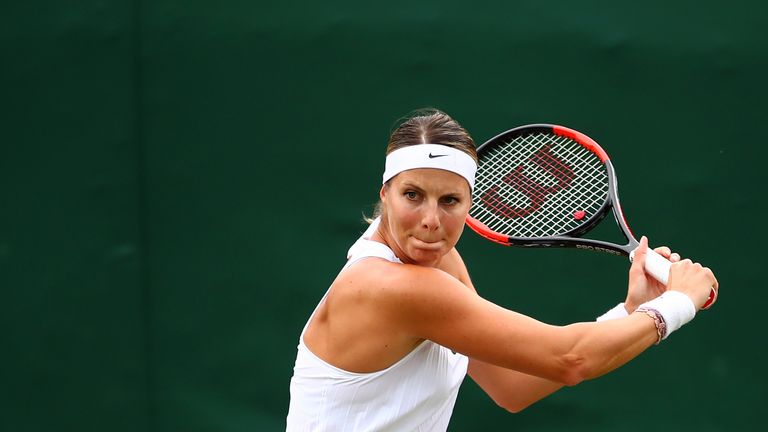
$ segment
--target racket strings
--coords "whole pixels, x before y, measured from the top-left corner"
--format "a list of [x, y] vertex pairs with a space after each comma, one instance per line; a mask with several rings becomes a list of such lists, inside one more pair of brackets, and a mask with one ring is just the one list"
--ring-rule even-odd
[[608, 192], [608, 180], [604, 165], [596, 155], [573, 140], [550, 133], [537, 133], [517, 137], [508, 142], [492, 147], [480, 155], [480, 167], [477, 174], [474, 200], [470, 215], [496, 232], [514, 237], [542, 237], [559, 235], [575, 230], [601, 209]]
[[[513, 183], [514, 188], [507, 190], [518, 192], [522, 190], [524, 196], [529, 199], [529, 205], [516, 213], [500, 213], [497, 208], [492, 208], [495, 214], [509, 220], [510, 216], [517, 218], [523, 218], [527, 223], [518, 223], [518, 228], [522, 229], [517, 232], [516, 236], [535, 236], [550, 235], [558, 233], [556, 227], [568, 227], [568, 222], [573, 220], [570, 213], [560, 213], [559, 218], [551, 219], [558, 216], [541, 208], [547, 199], [551, 199], [550, 206], [561, 207], [571, 198], [567, 192], [571, 192], [569, 180], [562, 181], [556, 186], [546, 186], [547, 175], [558, 173], [537, 162], [536, 158], [530, 159], [543, 170], [532, 170], [539, 175], [533, 176], [534, 181], [540, 185], [545, 185], [536, 187], [531, 190], [526, 188], [527, 184]], [[571, 170], [567, 170], [562, 178], [571, 179]], [[552, 193], [561, 189], [565, 189], [567, 193], [557, 194]], [[510, 195], [508, 194], [499, 200], [509, 199]]]
[[[562, 161], [554, 158], [547, 158], [552, 161], [549, 167], [541, 163], [541, 158], [536, 157], [535, 153], [529, 159], [532, 164], [522, 164], [527, 166], [527, 171], [533, 173], [532, 178], [536, 186], [532, 189], [528, 188], [528, 183], [511, 183], [514, 188], [508, 190], [522, 193], [529, 201], [528, 207], [521, 207], [524, 211], [511, 214], [507, 213], [500, 213], [497, 208], [492, 208], [493, 212], [505, 219], [527, 217], [528, 224], [517, 224], [526, 229], [518, 234], [522, 236], [539, 236], [544, 234], [532, 228], [538, 228], [547, 231], [547, 226], [562, 226], [566, 217], [570, 219], [570, 214], [561, 214], [559, 222], [557, 219], [548, 221], [547, 216], [553, 216], [551, 212], [541, 211], [541, 206], [552, 193], [552, 206], [560, 206], [569, 199], [568, 193], [558, 194], [553, 193], [562, 189], [571, 192], [569, 180], [573, 171], [569, 169], [564, 170], [560, 169], [561, 176], [560, 187], [547, 185], [547, 181], [558, 180], [551, 178], [553, 174], [557, 177], [558, 171], [551, 166], [554, 162], [554, 168], [567, 167]], [[535, 140], [528, 143], [539, 148], [539, 154], [542, 149], [550, 147], [537, 136]], [[506, 199], [512, 198], [507, 193]], [[571, 154], [569, 159], [574, 160]], [[520, 165], [515, 169], [520, 170]], [[530, 149], [526, 153], [530, 155]], [[561, 180], [565, 178], [565, 183]]]

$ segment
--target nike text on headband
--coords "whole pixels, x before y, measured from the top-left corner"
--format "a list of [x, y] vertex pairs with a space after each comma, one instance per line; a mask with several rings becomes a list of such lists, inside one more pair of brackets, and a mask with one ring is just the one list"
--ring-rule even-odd
[[477, 164], [471, 156], [461, 150], [438, 144], [420, 144], [400, 148], [387, 155], [382, 184], [403, 171], [421, 168], [432, 168], [450, 171], [465, 178], [472, 191], [474, 187]]

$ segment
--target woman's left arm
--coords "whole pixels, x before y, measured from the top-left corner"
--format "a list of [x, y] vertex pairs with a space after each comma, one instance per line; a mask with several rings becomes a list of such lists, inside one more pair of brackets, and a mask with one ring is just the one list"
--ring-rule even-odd
[[562, 388], [564, 384], [493, 365], [474, 359], [470, 359], [468, 370], [470, 376], [496, 404], [510, 412], [516, 413]]

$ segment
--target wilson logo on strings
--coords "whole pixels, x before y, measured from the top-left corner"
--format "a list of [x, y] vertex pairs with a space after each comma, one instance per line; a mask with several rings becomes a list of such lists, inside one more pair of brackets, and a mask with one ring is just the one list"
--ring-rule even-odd
[[505, 201], [499, 192], [501, 186], [495, 185], [488, 189], [481, 197], [483, 203], [492, 213], [504, 218], [521, 218], [535, 212], [542, 206], [551, 195], [569, 187], [575, 176], [572, 168], [552, 152], [550, 146], [544, 146], [528, 158], [530, 162], [550, 175], [554, 181], [552, 185], [545, 185], [524, 173], [524, 166], [520, 165], [503, 177], [502, 181], [528, 198], [530, 204], [526, 207], [516, 207]]

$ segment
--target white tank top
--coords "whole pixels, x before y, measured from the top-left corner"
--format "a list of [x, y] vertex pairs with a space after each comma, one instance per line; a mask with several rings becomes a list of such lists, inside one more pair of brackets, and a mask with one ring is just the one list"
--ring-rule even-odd
[[[461, 383], [467, 372], [468, 358], [430, 341], [424, 341], [408, 354], [390, 367], [374, 373], [352, 373], [330, 365], [312, 353], [302, 340], [311, 316], [299, 339], [298, 351], [290, 387], [290, 403], [287, 418], [287, 432], [311, 431], [316, 432], [417, 431], [446, 431]], [[402, 263], [386, 245], [369, 240], [378, 225], [378, 218], [349, 250], [347, 263], [342, 270], [367, 257], [380, 257], [396, 263]]]

